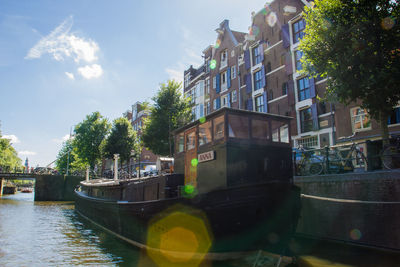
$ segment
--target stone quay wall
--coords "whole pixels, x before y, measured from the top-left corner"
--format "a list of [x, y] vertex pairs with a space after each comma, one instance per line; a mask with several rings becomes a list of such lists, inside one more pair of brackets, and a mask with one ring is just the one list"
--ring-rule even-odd
[[70, 201], [74, 200], [74, 189], [80, 182], [80, 181], [84, 180], [84, 177], [71, 176], [53, 175], [39, 175], [34, 177], [36, 181], [35, 184], [35, 201]]
[[364, 173], [352, 173], [331, 175], [311, 176], [294, 177], [294, 183], [301, 188], [302, 198], [302, 209], [296, 233], [314, 238], [340, 241], [378, 248], [396, 250], [400, 250], [400, 170], [394, 171], [380, 171]]

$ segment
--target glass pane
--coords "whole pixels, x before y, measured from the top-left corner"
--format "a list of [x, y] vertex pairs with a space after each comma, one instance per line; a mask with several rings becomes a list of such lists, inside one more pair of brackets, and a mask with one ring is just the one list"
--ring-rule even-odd
[[186, 135], [186, 149], [187, 151], [192, 149], [195, 148], [195, 133], [194, 131]]
[[199, 125], [199, 146], [209, 143], [212, 139], [212, 129], [211, 127], [212, 125], [210, 121], [204, 123]]
[[224, 137], [224, 116], [219, 116], [221, 117], [216, 118], [213, 120], [214, 124], [214, 140], [216, 140], [220, 139]]
[[283, 125], [285, 126], [280, 127], [280, 136], [281, 142], [285, 143], [289, 143], [289, 136], [288, 125]]
[[229, 124], [228, 127], [229, 133], [229, 137], [239, 138], [246, 139], [249, 137], [248, 128], [248, 118], [243, 116], [233, 115], [229, 114], [228, 116], [228, 120]]
[[182, 133], [177, 136], [176, 144], [176, 148], [177, 152], [183, 152], [184, 150], [184, 134]]
[[279, 134], [278, 129], [273, 129], [272, 132], [272, 141], [275, 142], [279, 142]]
[[262, 139], [267, 140], [271, 137], [269, 137], [268, 121], [259, 120], [255, 119], [252, 119], [252, 138]]

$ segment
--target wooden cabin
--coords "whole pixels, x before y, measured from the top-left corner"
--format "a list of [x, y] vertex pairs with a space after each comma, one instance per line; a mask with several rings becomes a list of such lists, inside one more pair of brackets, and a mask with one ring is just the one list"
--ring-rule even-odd
[[175, 161], [174, 166], [175, 172], [184, 174], [185, 185], [190, 184], [196, 187], [199, 193], [203, 193], [222, 188], [252, 183], [260, 183], [268, 181], [275, 181], [290, 182], [292, 178], [292, 163], [290, 137], [290, 117], [228, 108], [223, 108], [175, 131]]

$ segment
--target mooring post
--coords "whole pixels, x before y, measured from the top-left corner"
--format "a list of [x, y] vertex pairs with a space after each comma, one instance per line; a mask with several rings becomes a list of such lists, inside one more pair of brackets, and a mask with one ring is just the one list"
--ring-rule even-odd
[[87, 166], [86, 171], [86, 182], [90, 181], [89, 180], [89, 166]]
[[5, 179], [1, 178], [0, 179], [0, 196], [2, 196], [3, 192], [3, 180]]
[[117, 181], [118, 179], [118, 162], [119, 154], [114, 154], [114, 180]]

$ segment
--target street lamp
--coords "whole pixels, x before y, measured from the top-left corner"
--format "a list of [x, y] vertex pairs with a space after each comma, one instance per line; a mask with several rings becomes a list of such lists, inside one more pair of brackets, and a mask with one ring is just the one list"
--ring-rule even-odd
[[[67, 177], [69, 173], [69, 163], [70, 153], [71, 149], [68, 149], [67, 164], [66, 173]], [[69, 142], [71, 139], [72, 131], [72, 127], [76, 125], [74, 125], [70, 127], [70, 129]]]

